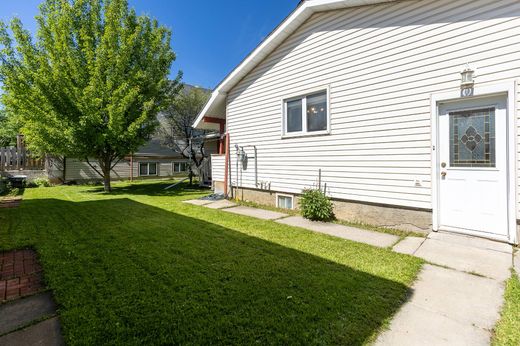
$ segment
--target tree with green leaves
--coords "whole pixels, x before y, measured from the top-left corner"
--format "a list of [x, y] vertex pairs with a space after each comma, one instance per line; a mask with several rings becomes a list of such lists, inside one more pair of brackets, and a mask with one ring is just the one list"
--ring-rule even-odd
[[204, 149], [204, 131], [197, 130], [192, 127], [195, 120], [209, 98], [210, 94], [209, 90], [201, 88], [185, 85], [182, 91], [176, 95], [171, 95], [173, 101], [169, 105], [162, 114], [166, 122], [163, 124], [162, 135], [163, 141], [166, 145], [185, 158], [190, 160], [188, 171], [191, 186], [194, 174], [193, 169], [199, 169], [203, 163], [206, 156]]
[[5, 147], [12, 146], [16, 145], [17, 136], [20, 132], [21, 124], [18, 117], [12, 115], [8, 115], [6, 111], [0, 108], [0, 147]]
[[[170, 46], [171, 31], [147, 16], [137, 16], [135, 10], [128, 8], [127, 0], [45, 0], [40, 6], [40, 11], [37, 17], [37, 33], [35, 38], [25, 29], [19, 19], [15, 18], [7, 25], [0, 22], [0, 79], [3, 84], [2, 101], [8, 111], [21, 117], [23, 124], [23, 130], [28, 147], [34, 151], [84, 159], [103, 178], [105, 191], [111, 191], [110, 172], [117, 162], [139, 148], [157, 130], [157, 113], [168, 104], [169, 97], [179, 89], [180, 73], [173, 82], [168, 80], [171, 65], [176, 57]], [[97, 167], [91, 160], [97, 161]]]

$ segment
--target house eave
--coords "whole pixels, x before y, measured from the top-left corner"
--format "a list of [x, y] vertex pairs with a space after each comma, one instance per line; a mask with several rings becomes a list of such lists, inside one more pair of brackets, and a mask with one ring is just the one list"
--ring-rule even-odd
[[276, 27], [265, 40], [264, 40], [215, 88], [209, 100], [203, 109], [199, 114], [193, 125], [195, 128], [216, 130], [215, 124], [207, 123], [203, 121], [205, 116], [225, 119], [226, 116], [225, 111], [227, 93], [255, 67], [288, 37], [313, 14], [319, 12], [391, 2], [401, 1], [403, 0], [307, 0], [300, 3], [297, 8]]

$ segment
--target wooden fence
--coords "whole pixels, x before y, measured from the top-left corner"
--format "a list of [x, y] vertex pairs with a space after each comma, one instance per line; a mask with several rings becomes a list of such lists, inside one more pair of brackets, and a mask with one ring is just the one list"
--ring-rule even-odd
[[0, 171], [25, 170], [43, 170], [45, 165], [45, 160], [42, 158], [34, 157], [29, 151], [24, 148], [7, 147], [5, 148], [0, 148]]

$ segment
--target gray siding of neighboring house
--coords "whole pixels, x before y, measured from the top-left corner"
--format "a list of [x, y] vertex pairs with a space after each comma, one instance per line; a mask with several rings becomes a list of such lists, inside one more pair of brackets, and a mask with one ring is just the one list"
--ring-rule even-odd
[[[173, 162], [187, 162], [186, 159], [139, 158], [138, 158], [134, 158], [133, 167], [133, 178], [149, 178], [158, 177], [181, 176], [186, 175], [186, 172], [177, 173], [173, 172]], [[65, 180], [70, 181], [77, 181], [98, 180], [100, 177], [95, 170], [90, 167], [86, 161], [75, 159], [67, 159]], [[130, 160], [122, 160], [114, 166], [111, 175], [112, 179], [117, 180], [125, 180], [131, 178], [131, 164]], [[139, 174], [139, 162], [148, 163], [157, 163], [157, 175], [147, 176], [144, 177]], [[91, 162], [99, 171], [99, 164]]]

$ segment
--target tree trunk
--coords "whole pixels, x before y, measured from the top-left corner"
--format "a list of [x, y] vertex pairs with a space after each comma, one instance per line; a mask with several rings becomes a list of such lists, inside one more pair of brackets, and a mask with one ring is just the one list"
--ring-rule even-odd
[[189, 185], [191, 186], [193, 182], [193, 173], [190, 167], [189, 172]]
[[111, 185], [110, 172], [109, 172], [103, 177], [104, 191], [107, 192], [111, 192]]
[[101, 165], [102, 173], [103, 173], [103, 177], [104, 191], [107, 192], [111, 192], [111, 177], [110, 168], [111, 162], [105, 162], [105, 164]]

